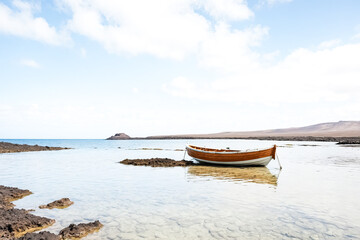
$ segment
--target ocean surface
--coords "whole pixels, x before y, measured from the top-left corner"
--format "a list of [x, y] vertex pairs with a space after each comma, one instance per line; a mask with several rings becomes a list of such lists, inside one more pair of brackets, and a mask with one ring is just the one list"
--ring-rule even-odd
[[[105, 225], [99, 232], [89, 235], [85, 239], [360, 239], [360, 147], [351, 147], [339, 146], [334, 143], [243, 140], [123, 140], [117, 141], [95, 140], [2, 140], [14, 143], [69, 147], [74, 148], [69, 150], [0, 154], [0, 184], [31, 190], [34, 194], [14, 202], [17, 208], [35, 209], [34, 214], [55, 219], [56, 223], [45, 230], [56, 233], [70, 224], [99, 220]], [[188, 143], [202, 146], [223, 148], [244, 149], [268, 147], [274, 144], [278, 145], [277, 153], [284, 168], [280, 171], [277, 161], [271, 161], [267, 167], [243, 168], [199, 166], [167, 168], [158, 168], [124, 165], [117, 162], [125, 159], [163, 157], [181, 160], [185, 154], [183, 150]], [[64, 197], [69, 197], [75, 204], [65, 209], [38, 209], [39, 205], [45, 204]]]

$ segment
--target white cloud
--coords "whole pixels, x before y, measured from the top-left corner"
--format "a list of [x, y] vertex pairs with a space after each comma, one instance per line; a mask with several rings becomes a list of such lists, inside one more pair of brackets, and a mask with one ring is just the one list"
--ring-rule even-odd
[[37, 62], [33, 60], [29, 59], [23, 59], [20, 61], [20, 65], [21, 63], [22, 65], [34, 68], [39, 68], [40, 66], [41, 65]]
[[170, 84], [164, 84], [163, 86], [163, 90], [164, 90], [171, 93], [172, 95], [177, 96], [192, 98], [197, 97], [197, 94], [198, 93], [194, 92], [198, 90], [196, 85], [188, 79], [185, 77], [180, 76], [173, 79]]
[[196, 14], [191, 7], [188, 1], [179, 0], [165, 1], [142, 1], [138, 0], [130, 1], [111, 1], [89, 0], [72, 1], [64, 0], [65, 4], [71, 8], [73, 12], [73, 18], [69, 21], [68, 26], [72, 31], [86, 36], [101, 43], [108, 51], [118, 53], [129, 53], [135, 55], [143, 53], [154, 55], [161, 58], [165, 58], [180, 59], [190, 52], [194, 52], [201, 41], [207, 37], [210, 26], [206, 19], [200, 15]]
[[[213, 33], [213, 22], [210, 20], [221, 21], [237, 21], [247, 19], [254, 15], [247, 6], [245, 0], [170, 0], [166, 1], [160, 0], [149, 1], [145, 0], [122, 1], [114, 0], [105, 1], [99, 0], [82, 0], [76, 1], [66, 0], [62, 0], [63, 6], [70, 8], [73, 13], [73, 17], [68, 23], [68, 28], [72, 31], [88, 37], [101, 43], [108, 51], [120, 54], [129, 53], [133, 55], [142, 54], [150, 54], [161, 58], [180, 59], [197, 52], [200, 45], [210, 37]], [[205, 12], [214, 19], [208, 19], [198, 12]]]
[[332, 39], [334, 40], [325, 41], [319, 44], [318, 48], [320, 49], [324, 49], [331, 48], [337, 46], [341, 43], [341, 40], [339, 39]]
[[251, 49], [259, 45], [263, 37], [268, 34], [268, 29], [260, 26], [257, 26], [243, 30], [232, 30], [230, 26], [225, 23], [220, 23], [215, 26], [215, 31], [209, 34], [208, 38], [201, 43], [199, 54], [199, 60], [201, 65], [208, 67], [229, 71], [238, 71], [240, 68], [243, 71], [249, 71], [257, 67], [259, 55]]
[[[219, 79], [215, 79], [206, 83], [202, 82], [200, 83], [194, 79], [177, 78], [165, 86], [165, 90], [171, 94], [177, 96], [181, 96], [189, 98], [244, 104], [260, 104], [265, 105], [269, 104], [298, 103], [312, 103], [351, 102], [356, 104], [360, 107], [360, 99], [358, 95], [360, 91], [360, 44], [348, 44], [329, 49], [313, 51], [305, 49], [300, 49], [296, 50], [289, 55], [282, 61], [270, 67], [265, 67], [260, 63], [249, 71], [243, 68], [239, 65], [238, 71]], [[182, 87], [186, 83], [187, 88]], [[187, 85], [186, 82], [192, 83]]]
[[198, 0], [197, 3], [200, 7], [202, 7], [205, 11], [209, 13], [209, 15], [217, 19], [217, 20], [234, 21], [245, 20], [250, 18], [254, 15], [252, 11], [248, 8], [245, 1], [241, 0]]
[[44, 18], [38, 17], [34, 17], [33, 11], [40, 7], [18, 0], [14, 0], [12, 3], [15, 9], [12, 9], [0, 2], [0, 32], [27, 38], [55, 45], [61, 45], [69, 41], [69, 38], [63, 33], [59, 33], [55, 28], [50, 26]]

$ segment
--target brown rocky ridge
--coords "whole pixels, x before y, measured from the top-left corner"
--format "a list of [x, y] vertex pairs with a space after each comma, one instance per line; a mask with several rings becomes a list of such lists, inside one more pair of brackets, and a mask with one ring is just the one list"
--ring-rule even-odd
[[16, 144], [5, 142], [0, 142], [0, 153], [8, 153], [21, 152], [40, 151], [45, 151], [60, 150], [69, 149], [71, 148], [55, 147], [44, 146], [34, 145], [20, 144]]
[[40, 209], [46, 209], [44, 208], [51, 209], [56, 208], [61, 209], [66, 208], [73, 204], [75, 202], [73, 202], [68, 198], [63, 198], [52, 202], [48, 204], [39, 206]]
[[113, 140], [122, 140], [127, 139], [131, 140], [148, 139], [156, 140], [169, 139], [252, 139], [265, 140], [288, 141], [315, 141], [334, 142], [338, 142], [341, 144], [358, 144], [360, 141], [360, 121], [341, 121], [337, 122], [322, 123], [303, 127], [299, 127], [276, 129], [253, 131], [236, 131], [205, 134], [187, 134], [165, 135], [158, 135], [139, 138], [132, 138], [123, 133], [119, 133], [106, 139]]
[[18, 239], [21, 240], [59, 240], [78, 239], [82, 238], [86, 236], [91, 233], [98, 231], [103, 225], [98, 221], [88, 223], [72, 224], [71, 224], [67, 227], [61, 230], [59, 234], [58, 235], [45, 231], [44, 231], [37, 233], [29, 233]]
[[[83, 223], [78, 225], [72, 224], [69, 227], [65, 228], [57, 235], [46, 231], [35, 233], [34, 232], [47, 227], [53, 224], [56, 220], [30, 214], [29, 210], [21, 209], [14, 209], [14, 204], [10, 203], [10, 201], [17, 200], [32, 193], [28, 190], [24, 190], [0, 185], [0, 239], [5, 240], [13, 240], [17, 239], [26, 240], [54, 240], [77, 239], [81, 238], [92, 232], [99, 230], [103, 225], [98, 221], [92, 222], [87, 224]], [[73, 203], [68, 198], [63, 198], [47, 205], [54, 206], [70, 205]]]
[[0, 185], [0, 208], [5, 209], [12, 209], [14, 206], [13, 202], [12, 204], [11, 202], [22, 198], [31, 194], [32, 194], [32, 192], [28, 190], [24, 190], [17, 188], [12, 187], [8, 187]]
[[23, 235], [27, 233], [39, 230], [49, 226], [53, 224], [55, 220], [30, 214], [28, 210], [22, 209], [14, 209], [14, 204], [10, 203], [10, 202], [31, 194], [30, 190], [23, 190], [16, 188], [8, 187], [0, 185], [0, 239], [14, 239]]
[[78, 239], [84, 237], [90, 233], [97, 231], [104, 226], [99, 221], [95, 221], [89, 223], [71, 224], [67, 227], [60, 231], [59, 236], [61, 236], [62, 239]]
[[61, 237], [58, 235], [51, 233], [47, 231], [41, 231], [43, 232], [35, 233], [28, 233], [23, 236], [17, 239], [20, 240], [61, 240]]
[[337, 122], [322, 123], [303, 127], [288, 128], [254, 131], [240, 131], [224, 132], [209, 134], [191, 134], [173, 135], [151, 136], [147, 137], [147, 139], [250, 139], [273, 140], [305, 141], [329, 141], [333, 142], [337, 141], [355, 139], [360, 140], [360, 121], [341, 121]]
[[184, 160], [178, 161], [166, 158], [152, 158], [150, 159], [126, 159], [120, 162], [120, 163], [128, 165], [142, 166], [161, 167], [174, 167], [179, 166], [184, 167], [189, 166], [196, 165], [196, 163], [189, 161]]
[[19, 237], [29, 232], [33, 232], [47, 227], [55, 223], [55, 220], [43, 217], [38, 216], [28, 213], [28, 211], [24, 209], [0, 209], [0, 239], [11, 239]]

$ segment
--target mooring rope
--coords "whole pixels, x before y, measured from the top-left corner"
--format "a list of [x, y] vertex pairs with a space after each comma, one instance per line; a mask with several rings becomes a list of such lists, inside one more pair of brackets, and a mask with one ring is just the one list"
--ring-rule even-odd
[[186, 148], [186, 146], [184, 152], [183, 160], [185, 160], [186, 152], [187, 154]]
[[278, 161], [280, 167], [280, 171], [282, 169], [282, 165], [281, 164], [278, 156], [276, 152], [276, 157]]

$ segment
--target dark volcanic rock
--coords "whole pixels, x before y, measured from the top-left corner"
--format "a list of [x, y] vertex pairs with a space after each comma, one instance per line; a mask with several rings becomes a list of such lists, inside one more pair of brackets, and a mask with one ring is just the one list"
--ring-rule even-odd
[[73, 202], [68, 198], [63, 198], [59, 200], [57, 200], [46, 205], [42, 205], [38, 207], [41, 209], [47, 208], [50, 209], [57, 208], [61, 209], [66, 208], [73, 204], [75, 202]]
[[0, 198], [0, 209], [12, 209], [15, 205], [12, 203], [4, 199]]
[[154, 158], [150, 159], [126, 159], [120, 162], [120, 163], [128, 165], [144, 166], [159, 167], [168, 167], [183, 166], [187, 166], [196, 165], [194, 162], [185, 160], [177, 161], [171, 159], [165, 158]]
[[122, 133], [116, 133], [116, 134], [106, 139], [107, 140], [118, 140], [131, 139], [130, 136], [126, 135], [128, 134]]
[[95, 222], [88, 223], [72, 224], [60, 231], [59, 235], [64, 239], [76, 239], [84, 237], [90, 233], [91, 233], [100, 229], [103, 225], [99, 221], [95, 221]]
[[6, 142], [0, 142], [0, 153], [5, 153], [20, 152], [39, 151], [47, 151], [56, 150], [71, 149], [69, 148], [56, 147], [42, 146], [35, 145], [19, 144], [14, 144]]
[[27, 212], [26, 210], [22, 209], [0, 209], [0, 239], [10, 239], [14, 238], [19, 237], [28, 232], [31, 232], [39, 230], [49, 226], [53, 224], [56, 220], [46, 218], [44, 217], [36, 216]]
[[12, 187], [8, 187], [1, 185], [0, 186], [0, 208], [7, 209], [11, 209], [15, 205], [10, 202], [15, 200], [20, 199], [28, 195], [32, 194], [32, 192], [28, 190], [24, 190]]
[[21, 198], [28, 195], [33, 194], [28, 190], [24, 190], [16, 188], [4, 186], [0, 185], [0, 239], [13, 239], [19, 237], [28, 232], [36, 231], [49, 226], [53, 224], [55, 220], [37, 216], [30, 214], [28, 210], [20, 209], [13, 209], [14, 204], [10, 202]]
[[34, 233], [28, 233], [18, 239], [19, 240], [61, 240], [61, 237], [58, 235], [51, 233], [47, 231], [42, 231], [44, 232]]
[[349, 139], [344, 139], [339, 141], [337, 144], [342, 145], [349, 145], [356, 144], [360, 144], [360, 138], [347, 138]]

